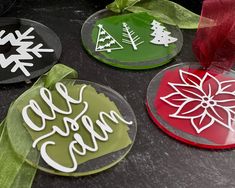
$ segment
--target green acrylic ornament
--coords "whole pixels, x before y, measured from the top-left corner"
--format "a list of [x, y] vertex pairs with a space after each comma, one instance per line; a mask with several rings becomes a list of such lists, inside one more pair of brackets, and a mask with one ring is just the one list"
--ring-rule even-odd
[[23, 94], [14, 102], [9, 111], [6, 120], [7, 130], [12, 147], [18, 155], [34, 167], [49, 173], [66, 176], [82, 176], [96, 173], [104, 170], [116, 164], [125, 157], [130, 150], [134, 142], [137, 129], [135, 116], [130, 106], [118, 93], [107, 87], [92, 82], [86, 81], [76, 80], [76, 74], [73, 75], [75, 79], [62, 79], [59, 70], [52, 71], [59, 75], [50, 74], [38, 81], [35, 86]]
[[93, 57], [104, 63], [117, 67], [127, 69], [147, 69], [157, 67], [170, 62], [180, 51], [183, 43], [183, 39], [181, 31], [176, 26], [168, 25], [159, 21], [154, 17], [146, 13], [137, 13], [117, 14], [105, 9], [94, 14], [87, 19], [82, 28], [82, 41], [85, 48]]

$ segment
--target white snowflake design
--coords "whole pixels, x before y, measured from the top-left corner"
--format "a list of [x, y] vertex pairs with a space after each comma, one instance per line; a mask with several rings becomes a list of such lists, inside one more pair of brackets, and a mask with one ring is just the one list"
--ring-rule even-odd
[[180, 80], [181, 78], [182, 83], [168, 83], [174, 91], [168, 95], [159, 98], [164, 101], [169, 105], [176, 108], [176, 111], [172, 114], [169, 115], [169, 117], [180, 119], [186, 119], [190, 120], [191, 124], [194, 128], [198, 134], [207, 129], [215, 123], [227, 128], [231, 131], [235, 131], [232, 127], [235, 120], [235, 80], [220, 81], [209, 73], [208, 72], [201, 78], [193, 73], [187, 72], [183, 70], [179, 70]]
[[[34, 57], [30, 54], [33, 54], [39, 58], [43, 57], [42, 56], [41, 53], [46, 52], [54, 52], [54, 50], [52, 49], [44, 49], [42, 48], [43, 44], [40, 43], [33, 47], [31, 46], [35, 43], [34, 42], [30, 41], [36, 37], [29, 34], [35, 29], [31, 27], [23, 33], [17, 30], [15, 31], [15, 35], [12, 33], [8, 33], [5, 37], [1, 37], [5, 34], [6, 31], [1, 29], [0, 34], [0, 45], [5, 45], [8, 41], [13, 46], [20, 46], [15, 50], [20, 54], [13, 54], [6, 58], [3, 53], [0, 53], [0, 65], [3, 69], [7, 67], [12, 64], [14, 64], [13, 69], [12, 67], [11, 72], [15, 72], [19, 69], [23, 72], [25, 76], [30, 76], [30, 74], [28, 70], [27, 71], [27, 67], [32, 67], [34, 63], [28, 62], [24, 62], [22, 61], [29, 60], [33, 60]], [[14, 36], [16, 35], [17, 37]]]

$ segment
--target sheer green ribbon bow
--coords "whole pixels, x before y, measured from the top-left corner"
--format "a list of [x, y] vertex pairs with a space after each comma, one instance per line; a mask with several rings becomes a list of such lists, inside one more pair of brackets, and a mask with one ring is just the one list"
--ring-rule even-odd
[[[7, 117], [0, 125], [0, 182], [0, 187], [9, 188], [16, 188], [18, 187], [23, 188], [27, 188], [31, 187], [37, 169], [29, 165], [25, 160], [26, 159], [17, 155], [12, 146], [8, 134], [7, 123], [6, 119], [11, 117]], [[41, 76], [29, 90], [25, 91], [22, 95], [24, 95], [32, 90], [36, 87], [40, 87], [53, 88], [55, 83], [63, 79], [74, 79], [78, 78], [78, 73], [73, 69], [61, 64], [56, 64], [49, 72]], [[11, 111], [12, 104], [9, 109]]]
[[197, 29], [199, 21], [200, 16], [190, 11], [178, 4], [174, 2], [167, 0], [115, 0], [114, 2], [108, 5], [107, 4], [107, 9], [117, 13], [122, 13], [126, 11], [127, 11], [135, 13], [145, 12], [153, 16], [160, 21], [164, 23], [172, 25], [176, 25], [180, 28], [185, 29]]

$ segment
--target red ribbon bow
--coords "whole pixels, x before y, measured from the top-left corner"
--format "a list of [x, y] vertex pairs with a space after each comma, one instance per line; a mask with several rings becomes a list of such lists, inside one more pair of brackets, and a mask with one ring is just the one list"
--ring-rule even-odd
[[193, 50], [198, 60], [203, 67], [207, 68], [213, 66], [219, 67], [224, 70], [228, 70], [231, 69], [235, 62], [235, 0], [204, 0], [202, 9], [201, 16], [196, 36], [193, 42]]

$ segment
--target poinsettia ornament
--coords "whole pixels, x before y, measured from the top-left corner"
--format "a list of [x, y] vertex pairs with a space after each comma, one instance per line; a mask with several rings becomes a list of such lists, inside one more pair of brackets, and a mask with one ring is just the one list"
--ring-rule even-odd
[[[225, 90], [231, 86], [227, 83], [234, 84], [235, 80], [228, 80], [220, 82], [213, 76], [210, 73], [206, 72], [202, 79], [198, 76], [180, 69], [179, 71], [180, 73], [181, 83], [167, 83], [176, 91], [164, 97], [159, 98], [164, 101], [168, 104], [176, 108], [175, 113], [169, 115], [170, 117], [182, 119], [189, 119], [192, 125], [195, 129], [198, 134], [211, 126], [216, 122], [234, 132], [232, 125], [233, 120], [232, 118], [235, 113], [235, 109], [233, 109], [235, 106], [235, 92]], [[189, 77], [193, 77], [192, 81]], [[186, 79], [183, 78], [186, 74]]]
[[[206, 0], [203, 4], [202, 13], [199, 26], [193, 45], [193, 50], [201, 65], [180, 64], [170, 67], [156, 75], [148, 87], [147, 102], [147, 106], [149, 113], [153, 120], [160, 128], [173, 137], [186, 143], [206, 148], [218, 148], [216, 149], [235, 147], [235, 74], [231, 69], [235, 60], [235, 21], [232, 19], [235, 15], [235, 1], [224, 1], [226, 2]], [[215, 7], [219, 12], [214, 11]]]

